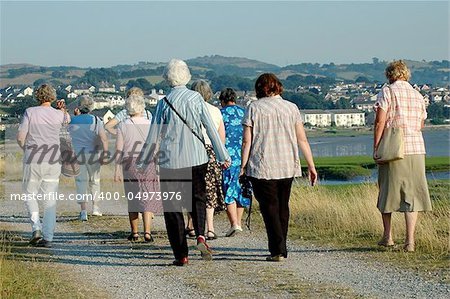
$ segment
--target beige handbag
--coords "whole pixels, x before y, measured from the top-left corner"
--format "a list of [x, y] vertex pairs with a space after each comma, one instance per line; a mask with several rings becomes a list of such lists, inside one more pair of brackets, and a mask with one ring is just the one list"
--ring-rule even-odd
[[[376, 156], [380, 158], [376, 161], [384, 162], [388, 162], [398, 160], [404, 158], [404, 138], [403, 129], [398, 127], [385, 127], [379, 144], [377, 149]], [[391, 96], [392, 104], [388, 111], [391, 113], [391, 119], [393, 120], [395, 116], [396, 99], [394, 94], [390, 86], [389, 88]]]

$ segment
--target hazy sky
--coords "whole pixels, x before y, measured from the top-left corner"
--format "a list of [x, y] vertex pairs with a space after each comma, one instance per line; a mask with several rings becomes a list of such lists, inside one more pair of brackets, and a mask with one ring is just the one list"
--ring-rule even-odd
[[152, 1], [130, 2], [108, 1], [84, 2], [33, 2], [1, 1], [1, 43], [0, 64], [15, 63], [29, 63], [43, 65], [110, 66], [120, 64], [133, 64], [139, 61], [167, 61], [173, 57], [185, 59], [199, 56], [216, 54], [251, 58], [283, 66], [303, 62], [335, 63], [370, 62], [372, 57], [390, 60], [396, 58], [435, 60], [449, 59], [449, 1], [430, 1], [426, 2], [406, 1], [399, 2], [349, 1], [297, 1], [283, 2], [275, 1], [227, 2], [223, 1], [207, 2], [156, 2]]

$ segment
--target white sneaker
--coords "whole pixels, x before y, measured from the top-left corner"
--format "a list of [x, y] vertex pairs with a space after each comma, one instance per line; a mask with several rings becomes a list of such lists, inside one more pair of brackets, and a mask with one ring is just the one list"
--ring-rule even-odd
[[243, 230], [241, 226], [236, 226], [236, 231], [239, 232], [243, 232]]
[[98, 207], [96, 206], [94, 206], [93, 209], [92, 215], [95, 216], [101, 216], [104, 215], [100, 212]]
[[79, 219], [82, 221], [88, 221], [88, 215], [86, 210], [82, 210], [79, 215]]
[[242, 229], [238, 226], [232, 226], [227, 232], [225, 236], [227, 237], [231, 237], [235, 235], [237, 233], [242, 231]]

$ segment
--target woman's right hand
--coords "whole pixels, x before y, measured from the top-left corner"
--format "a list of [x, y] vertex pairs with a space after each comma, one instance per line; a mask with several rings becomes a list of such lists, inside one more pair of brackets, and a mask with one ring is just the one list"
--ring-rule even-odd
[[122, 182], [123, 180], [122, 176], [120, 172], [116, 171], [114, 175], [114, 182]]
[[318, 175], [316, 170], [314, 166], [310, 167], [308, 167], [308, 178], [310, 182], [311, 186], [315, 186], [317, 182]]

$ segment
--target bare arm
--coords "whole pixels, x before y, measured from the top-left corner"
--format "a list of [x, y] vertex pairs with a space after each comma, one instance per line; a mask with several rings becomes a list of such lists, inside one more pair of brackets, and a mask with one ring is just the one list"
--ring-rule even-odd
[[376, 155], [376, 151], [380, 142], [385, 127], [387, 115], [386, 111], [380, 108], [378, 108], [376, 114], [376, 116], [374, 126], [374, 144], [373, 149], [374, 151], [373, 156], [375, 160], [377, 159]]
[[244, 125], [242, 146], [241, 149], [241, 171], [240, 175], [244, 174], [248, 161], [251, 147], [252, 143], [253, 129], [252, 127], [246, 126]]
[[106, 131], [107, 131], [113, 135], [117, 135], [117, 129], [115, 129], [115, 126], [118, 125], [119, 121], [115, 118], [112, 118], [106, 123], [104, 127]]
[[120, 182], [123, 180], [122, 169], [122, 163], [121, 165], [122, 160], [124, 143], [123, 142], [123, 137], [121, 131], [118, 131], [116, 142], [115, 151], [116, 149], [115, 158], [115, 164], [114, 181], [116, 182]]
[[225, 129], [224, 125], [223, 120], [221, 120], [218, 130], [219, 135], [220, 139], [221, 140], [223, 144], [225, 144], [225, 140], [226, 136], [225, 133]]
[[19, 131], [16, 136], [17, 143], [22, 150], [24, 150], [26, 137], [27, 133], [23, 131]]
[[317, 171], [316, 171], [310, 146], [308, 141], [306, 135], [302, 122], [298, 121], [295, 126], [298, 145], [303, 154], [308, 166], [308, 174], [311, 185], [315, 185], [317, 181]]

